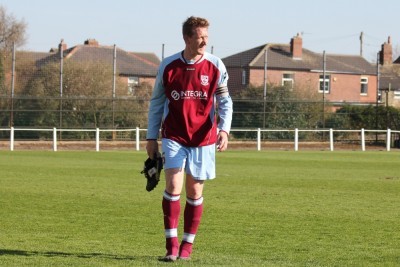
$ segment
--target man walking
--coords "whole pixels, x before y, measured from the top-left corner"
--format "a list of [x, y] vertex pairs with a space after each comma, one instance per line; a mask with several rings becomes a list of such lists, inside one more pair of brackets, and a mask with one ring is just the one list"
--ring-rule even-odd
[[[150, 159], [160, 154], [157, 140], [161, 129], [162, 143], [162, 152], [164, 163], [166, 185], [163, 194], [162, 206], [164, 217], [164, 223], [166, 243], [166, 251], [165, 261], [174, 261], [178, 258], [183, 259], [189, 259], [191, 255], [194, 241], [201, 219], [203, 211], [203, 192], [204, 180], [215, 179], [215, 156], [216, 150], [221, 152], [227, 149], [229, 133], [232, 119], [233, 105], [227, 87], [228, 76], [225, 65], [219, 58], [206, 52], [209, 22], [203, 18], [191, 16], [183, 23], [182, 32], [185, 43], [184, 50], [164, 59], [160, 65], [150, 103], [146, 149]], [[178, 224], [181, 211], [180, 197], [184, 184], [186, 193], [186, 202], [184, 212], [184, 233], [180, 244], [178, 238]]]

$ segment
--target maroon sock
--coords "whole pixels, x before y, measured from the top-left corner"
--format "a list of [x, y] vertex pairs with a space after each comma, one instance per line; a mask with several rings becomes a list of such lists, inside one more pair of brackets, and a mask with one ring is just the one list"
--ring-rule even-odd
[[202, 215], [203, 209], [203, 196], [198, 199], [193, 199], [187, 198], [186, 204], [184, 212], [184, 234], [182, 242], [180, 249], [180, 257], [189, 257], [192, 251], [192, 245], [200, 223]]
[[180, 209], [180, 195], [172, 195], [166, 192], [165, 191], [163, 195], [162, 206], [164, 217], [164, 224], [166, 243], [167, 255], [173, 255], [178, 256], [179, 244], [177, 233], [177, 230], [179, 221]]

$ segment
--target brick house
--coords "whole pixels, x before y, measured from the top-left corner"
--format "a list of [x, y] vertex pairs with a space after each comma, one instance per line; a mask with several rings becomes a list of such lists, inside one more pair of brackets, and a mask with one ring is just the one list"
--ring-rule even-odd
[[400, 107], [400, 57], [393, 61], [392, 45], [390, 36], [387, 41], [381, 47], [379, 59], [380, 69], [379, 88], [380, 102], [388, 106], [392, 106], [398, 108]]
[[[154, 53], [142, 53], [125, 51], [115, 46], [115, 53], [116, 73], [120, 81], [127, 85], [126, 95], [134, 95], [135, 87], [145, 84], [151, 89], [154, 85], [157, 72], [160, 61]], [[77, 62], [99, 62], [103, 64], [108, 65], [113, 69], [114, 59], [114, 46], [104, 46], [94, 39], [87, 39], [84, 43], [69, 48], [62, 40], [57, 48], [52, 48], [49, 53], [25, 52], [25, 54], [19, 53], [21, 57], [23, 55], [38, 59], [36, 61], [36, 66], [39, 67], [51, 62], [59, 62], [60, 58], [60, 51], [62, 51], [64, 61], [71, 60]], [[40, 57], [35, 55], [40, 53]]]
[[[116, 71], [120, 79], [124, 81], [128, 86], [127, 94], [134, 94], [134, 87], [146, 83], [153, 87], [155, 82], [155, 79], [160, 61], [154, 53], [146, 53], [128, 52], [118, 48], [116, 48]], [[114, 46], [103, 46], [99, 45], [98, 41], [94, 39], [87, 39], [83, 45], [78, 45], [68, 49], [63, 49], [65, 59], [71, 59], [77, 61], [93, 61], [91, 62], [101, 61], [106, 62], [112, 65], [114, 52]], [[66, 46], [63, 43], [59, 45]]]
[[[324, 93], [323, 78], [324, 65], [323, 54], [313, 52], [302, 47], [302, 38], [299, 34], [292, 38], [289, 44], [266, 44], [251, 49], [222, 59], [226, 66], [230, 77], [229, 86], [233, 96], [237, 95], [243, 90], [251, 86], [256, 87], [263, 87], [265, 72], [268, 85], [287, 86], [291, 89], [302, 88], [322, 94]], [[336, 55], [327, 53], [325, 63], [325, 99], [337, 107], [341, 106], [345, 103], [366, 105], [376, 103], [377, 95], [377, 68], [362, 57], [357, 55]]]

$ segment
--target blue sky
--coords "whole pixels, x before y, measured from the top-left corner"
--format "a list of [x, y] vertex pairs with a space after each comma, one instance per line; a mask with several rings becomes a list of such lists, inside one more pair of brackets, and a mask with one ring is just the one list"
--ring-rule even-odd
[[280, 1], [258, 0], [237, 1], [233, 0], [205, 0], [201, 1], [181, 0], [77, 0], [60, 1], [40, 0], [0, 0], [0, 4], [18, 19], [23, 19], [27, 24], [27, 42], [23, 49], [44, 52], [57, 45], [63, 38], [69, 47], [83, 43], [86, 39], [93, 38], [103, 45], [116, 45], [125, 50], [139, 52], [153, 52], [161, 58], [162, 45], [165, 44], [165, 56], [170, 55], [182, 49], [184, 45], [181, 34], [181, 24], [190, 15], [206, 17], [210, 20], [208, 52], [213, 46], [213, 51], [217, 56], [224, 57], [267, 43], [289, 43], [291, 38], [298, 33], [303, 33], [303, 47], [315, 52], [323, 53], [358, 55], [360, 51], [360, 32], [364, 33], [363, 55], [367, 60], [374, 61], [382, 44], [391, 36], [395, 55], [400, 55], [400, 29], [398, 19], [400, 0], [292, 0]]

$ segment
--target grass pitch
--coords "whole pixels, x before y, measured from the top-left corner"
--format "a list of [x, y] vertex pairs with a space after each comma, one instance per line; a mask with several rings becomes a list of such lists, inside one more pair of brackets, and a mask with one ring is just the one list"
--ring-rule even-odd
[[[204, 194], [204, 214], [195, 243], [191, 262], [175, 262], [174, 266], [388, 266], [400, 266], [400, 155], [396, 152], [348, 152], [238, 151], [228, 151], [217, 155], [217, 180], [206, 182]], [[161, 205], [163, 182], [150, 194], [145, 189], [145, 180], [140, 171], [146, 157], [145, 152], [78, 152], [0, 151], [0, 266], [164, 266], [169, 264], [157, 260], [165, 254]]]

